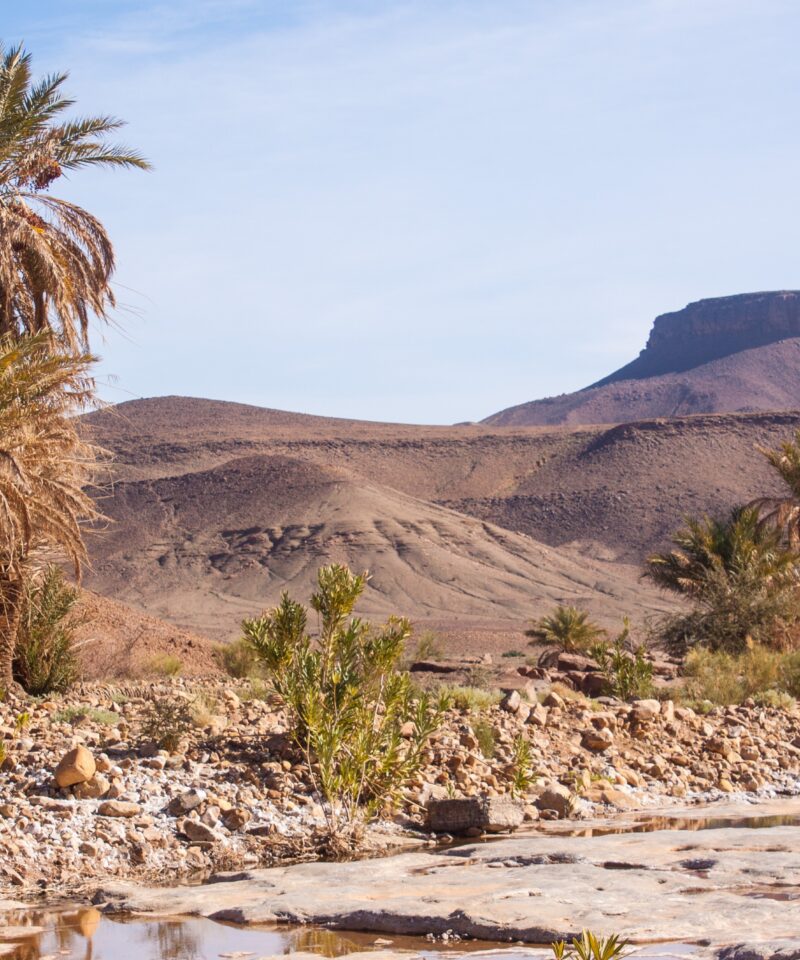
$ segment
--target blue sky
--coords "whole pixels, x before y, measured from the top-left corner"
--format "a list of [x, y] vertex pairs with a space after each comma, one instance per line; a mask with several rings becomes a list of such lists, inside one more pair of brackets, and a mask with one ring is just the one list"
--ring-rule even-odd
[[6, 6], [3, 17], [4, 42], [25, 41], [40, 72], [66, 68], [82, 113], [117, 113], [130, 123], [123, 136], [153, 160], [153, 173], [78, 173], [58, 190], [102, 216], [116, 244], [120, 330], [96, 338], [107, 400], [177, 393], [332, 415], [421, 422], [476, 420], [508, 405], [581, 387], [633, 358], [643, 345], [654, 316], [702, 297], [800, 286], [800, 126], [798, 118], [800, 6], [793, 0], [303, 0], [32, 0]]

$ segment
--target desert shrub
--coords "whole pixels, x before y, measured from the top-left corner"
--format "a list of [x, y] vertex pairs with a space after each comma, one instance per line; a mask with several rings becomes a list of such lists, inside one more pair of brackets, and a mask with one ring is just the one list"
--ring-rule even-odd
[[479, 748], [483, 756], [487, 759], [493, 759], [496, 749], [496, 734], [494, 726], [486, 720], [478, 720], [472, 727], [474, 735], [478, 742]]
[[144, 669], [146, 673], [164, 677], [175, 677], [179, 675], [183, 668], [183, 664], [180, 658], [175, 655], [164, 652], [153, 655], [145, 665]]
[[411, 630], [407, 619], [392, 618], [378, 629], [351, 614], [367, 583], [367, 575], [355, 575], [343, 565], [322, 566], [310, 605], [318, 616], [319, 635], [313, 639], [307, 632], [308, 610], [284, 593], [278, 606], [259, 618], [243, 621], [244, 634], [263, 662], [270, 683], [289, 711], [294, 739], [303, 752], [309, 775], [322, 802], [331, 838], [348, 846], [358, 832], [358, 824], [376, 814], [386, 802], [398, 800], [403, 787], [421, 766], [424, 747], [439, 723], [444, 702], [434, 703], [427, 693], [413, 695], [409, 676], [397, 668]]
[[28, 726], [30, 722], [30, 716], [28, 712], [21, 712], [15, 718], [14, 725], [11, 731], [10, 738], [5, 740], [0, 740], [0, 770], [8, 760], [13, 765], [12, 755], [17, 741]]
[[76, 654], [75, 630], [84, 620], [74, 612], [79, 598], [79, 591], [65, 580], [64, 574], [58, 567], [50, 566], [37, 575], [25, 581], [21, 603], [21, 617], [16, 639], [13, 667], [14, 679], [31, 695], [42, 695], [66, 690], [79, 676], [79, 666]]
[[244, 637], [232, 642], [218, 645], [214, 650], [215, 659], [222, 669], [230, 676], [236, 679], [244, 679], [261, 677], [261, 664], [255, 651], [250, 643]]
[[418, 638], [414, 652], [414, 660], [428, 660], [433, 661], [441, 659], [444, 655], [444, 653], [441, 641], [437, 634], [431, 630], [424, 630]]
[[511, 762], [507, 770], [510, 784], [510, 793], [516, 797], [526, 794], [537, 778], [533, 766], [530, 742], [521, 734], [514, 739]]
[[74, 724], [78, 724], [87, 720], [91, 722], [106, 726], [112, 726], [119, 722], [120, 718], [118, 714], [112, 711], [83, 705], [72, 705], [57, 711], [53, 714], [53, 721]]
[[524, 652], [514, 649], [506, 651], [504, 651], [501, 656], [504, 658], [521, 658], [525, 656]]
[[551, 944], [554, 960], [622, 960], [629, 944], [616, 934], [605, 938], [600, 937], [585, 929], [579, 938], [574, 938], [571, 942], [563, 941], [556, 941]]
[[443, 692], [452, 707], [459, 710], [478, 713], [500, 702], [501, 696], [497, 691], [490, 691], [476, 686], [444, 686]]
[[558, 605], [553, 612], [534, 622], [526, 634], [536, 642], [556, 645], [568, 652], [584, 652], [605, 633], [596, 623], [589, 619], [588, 613], [572, 606]]
[[779, 647], [796, 645], [800, 627], [800, 554], [784, 545], [782, 532], [774, 526], [760, 522], [758, 509], [741, 507], [723, 521], [706, 517], [699, 520], [688, 519], [686, 527], [675, 535], [673, 551], [651, 556], [644, 574], [662, 588], [686, 597], [694, 607], [689, 613], [668, 617], [662, 624], [662, 635], [668, 646], [683, 651], [698, 644], [721, 650], [741, 651], [749, 639], [759, 643]]
[[189, 733], [195, 724], [191, 703], [184, 699], [156, 698], [149, 703], [141, 723], [141, 735], [145, 740], [153, 742], [161, 749], [172, 752], [176, 750], [181, 742]]
[[630, 624], [625, 618], [622, 632], [611, 642], [606, 641], [595, 644], [591, 649], [591, 656], [597, 663], [608, 684], [611, 694], [623, 700], [634, 698], [645, 698], [651, 695], [653, 690], [652, 673], [652, 664], [646, 659], [644, 645], [634, 645], [630, 639]]
[[770, 649], [762, 645], [750, 642], [740, 654], [722, 650], [714, 651], [702, 648], [691, 650], [687, 656], [684, 671], [686, 676], [684, 694], [691, 701], [707, 702], [717, 705], [740, 704], [751, 697], [764, 705], [786, 705], [788, 698], [800, 698], [800, 651], [783, 652]]

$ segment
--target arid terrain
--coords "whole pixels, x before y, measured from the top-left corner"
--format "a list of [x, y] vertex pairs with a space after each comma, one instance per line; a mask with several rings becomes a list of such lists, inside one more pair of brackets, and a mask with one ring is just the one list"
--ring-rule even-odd
[[714, 298], [690, 304], [683, 310], [657, 317], [647, 344], [635, 360], [586, 388], [572, 393], [523, 403], [487, 417], [485, 423], [508, 426], [603, 423], [610, 424], [649, 418], [711, 413], [785, 410], [800, 408], [800, 294], [795, 290]]

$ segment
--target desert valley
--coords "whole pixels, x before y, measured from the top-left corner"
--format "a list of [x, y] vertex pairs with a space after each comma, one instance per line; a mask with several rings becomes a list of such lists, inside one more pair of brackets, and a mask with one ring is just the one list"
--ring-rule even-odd
[[[765, 24], [704, 4], [536, 4], [328, 4], [46, 3], [30, 24], [47, 54], [76, 57], [82, 94], [127, 103], [149, 152], [118, 143], [116, 115], [75, 116], [66, 73], [36, 75], [25, 45], [0, 46], [0, 958], [11, 960], [308, 960], [344, 956], [360, 960], [800, 960], [800, 290], [755, 288], [793, 275], [781, 229], [793, 219], [779, 170], [795, 148], [774, 85], [796, 58], [757, 47]], [[740, 287], [648, 318], [641, 304], [686, 302], [683, 292]], [[151, 178], [118, 200], [106, 171]], [[487, 403], [481, 419], [437, 424], [438, 413]], [[733, 75], [754, 85], [722, 124]], [[752, 108], [755, 139], [726, 139]], [[125, 328], [141, 316], [157, 318], [138, 345]], [[132, 265], [132, 286], [117, 280], [117, 258]]]

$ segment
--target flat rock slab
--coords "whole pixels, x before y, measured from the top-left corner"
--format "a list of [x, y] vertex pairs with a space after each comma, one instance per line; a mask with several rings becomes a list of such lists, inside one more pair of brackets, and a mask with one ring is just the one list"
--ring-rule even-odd
[[752, 944], [786, 941], [775, 953], [791, 960], [800, 942], [800, 884], [800, 828], [786, 826], [759, 830], [730, 828], [696, 831], [682, 830], [586, 837], [529, 836], [453, 848], [440, 853], [408, 853], [393, 857], [344, 863], [311, 863], [254, 871], [194, 887], [140, 888], [123, 882], [109, 884], [96, 892], [95, 903], [105, 903], [107, 910], [155, 915], [194, 915], [241, 923], [316, 923], [339, 929], [414, 935], [453, 933], [477, 939], [545, 943], [590, 929], [600, 934], [617, 933], [635, 943], [659, 941], [705, 942], [717, 946], [740, 944], [742, 952], [728, 960], [764, 960], [760, 955], [747, 956], [743, 939]]

